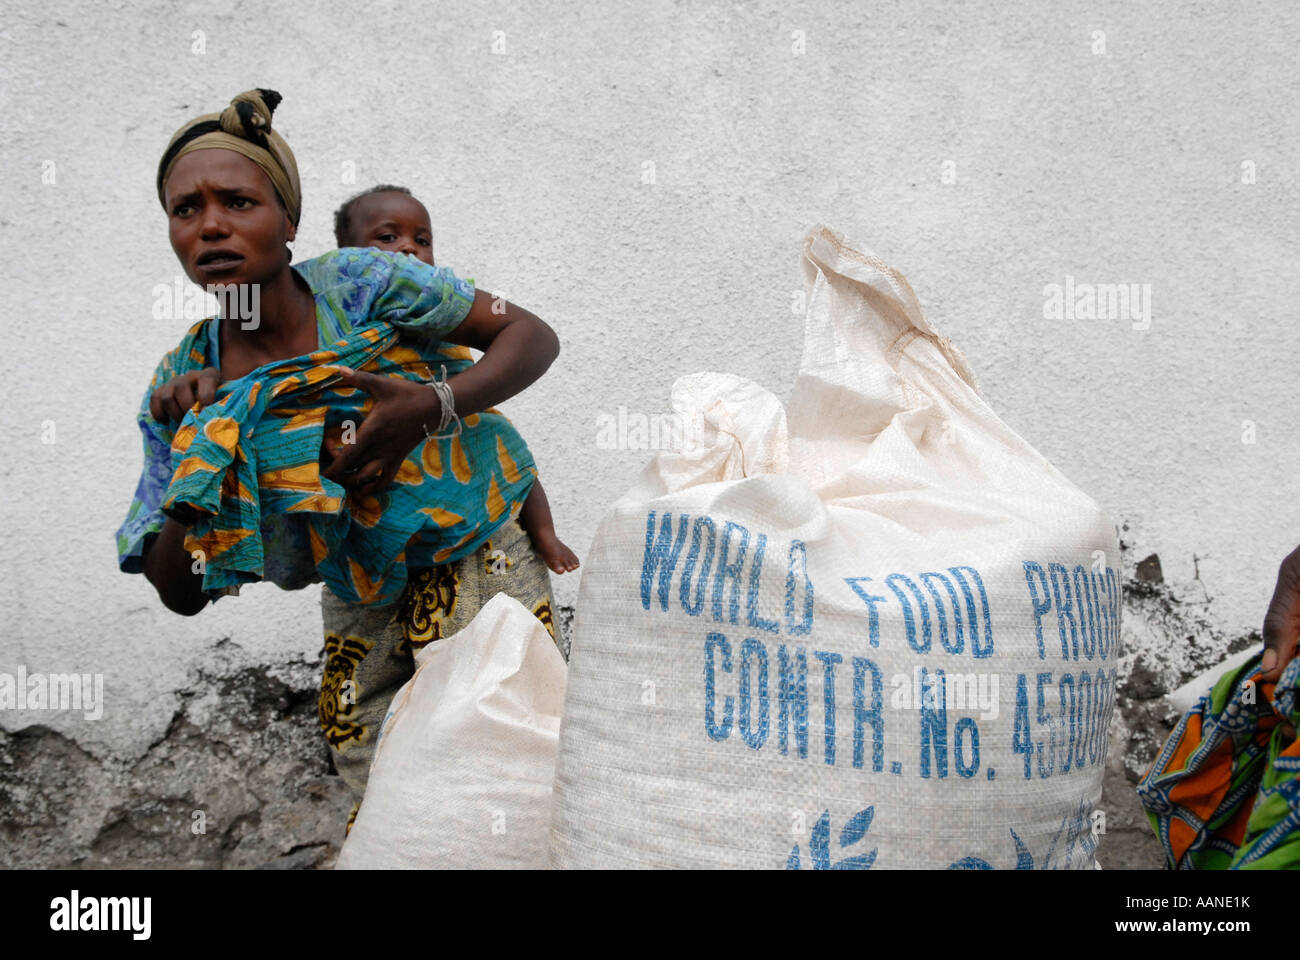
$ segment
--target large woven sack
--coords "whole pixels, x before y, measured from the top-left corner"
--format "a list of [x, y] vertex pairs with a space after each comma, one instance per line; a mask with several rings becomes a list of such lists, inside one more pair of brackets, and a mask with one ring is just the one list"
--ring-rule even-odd
[[686, 422], [703, 422], [703, 435], [678, 450], [660, 453], [602, 520], [584, 567], [577, 606], [555, 788], [552, 861], [559, 867], [1030, 868], [1094, 867], [1107, 727], [1113, 709], [1121, 606], [1116, 530], [1097, 505], [992, 413], [958, 350], [930, 326], [903, 276], [833, 232], [819, 227], [805, 238], [806, 339], [788, 419], [774, 395], [749, 381], [715, 372], [684, 377], [673, 388], [673, 406]]
[[383, 725], [361, 807], [336, 864], [339, 869], [547, 868], [551, 796], [566, 668], [562, 657], [543, 624], [515, 599], [498, 592], [460, 633], [428, 645], [416, 658], [416, 673], [396, 694]]

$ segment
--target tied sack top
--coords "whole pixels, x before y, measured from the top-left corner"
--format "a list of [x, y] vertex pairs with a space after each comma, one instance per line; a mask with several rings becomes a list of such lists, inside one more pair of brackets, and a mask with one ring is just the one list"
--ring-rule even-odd
[[409, 568], [449, 563], [471, 553], [518, 512], [537, 474], [531, 452], [507, 418], [494, 408], [464, 418], [461, 435], [423, 441], [409, 454], [391, 485], [374, 496], [358, 498], [320, 474], [320, 457], [326, 432], [337, 441], [349, 420], [358, 430], [374, 401], [365, 392], [339, 384], [337, 366], [426, 381], [446, 362], [449, 376], [471, 363], [465, 352], [439, 340], [463, 321], [474, 299], [473, 283], [411, 257], [373, 249], [344, 248], [294, 266], [315, 294], [321, 349], [305, 356], [271, 363], [219, 387], [215, 403], [199, 411], [190, 410], [175, 432], [149, 414], [149, 396], [168, 379], [215, 363], [219, 318], [199, 321], [157, 367], [137, 417], [144, 438], [145, 464], [135, 497], [117, 537], [120, 569], [140, 573], [144, 547], [162, 528], [166, 514], [188, 522], [186, 550], [203, 552], [205, 592], [218, 596], [244, 583], [268, 578], [291, 590], [321, 579], [345, 602], [380, 605], [398, 600]]

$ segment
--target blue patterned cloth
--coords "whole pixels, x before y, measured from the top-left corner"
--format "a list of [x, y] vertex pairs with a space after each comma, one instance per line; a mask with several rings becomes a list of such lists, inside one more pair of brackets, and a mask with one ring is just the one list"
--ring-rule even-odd
[[[467, 349], [440, 342], [440, 337], [463, 321], [473, 303], [474, 285], [444, 268], [431, 267], [412, 257], [371, 249], [338, 250], [294, 266], [316, 297], [320, 347], [337, 345], [397, 327], [403, 344], [389, 352], [402, 360], [388, 368], [413, 378], [446, 364], [449, 377], [473, 363]], [[530, 454], [510, 422], [495, 409], [465, 418], [465, 431], [461, 439], [440, 441], [442, 449], [424, 449], [424, 463], [462, 464], [467, 455], [476, 477], [467, 477], [464, 469], [442, 471], [419, 486], [419, 500], [431, 515], [458, 517], [454, 541], [440, 540], [428, 531], [399, 558], [402, 571], [368, 599], [349, 593], [350, 584], [330, 586], [341, 596], [357, 602], [391, 602], [405, 577], [404, 567], [450, 562], [469, 553], [517, 508], [536, 474]], [[164, 501], [201, 421], [205, 427], [220, 411], [190, 412], [175, 433], [182, 438], [173, 450], [174, 431], [151, 417], [147, 403], [153, 391], [180, 372], [218, 364], [219, 320], [214, 318], [197, 323], [156, 369], [137, 416], [144, 440], [144, 468], [128, 515], [117, 535], [120, 568], [126, 572], [140, 572], [145, 544], [164, 526]], [[322, 579], [319, 534], [322, 517], [267, 508], [256, 517], [259, 535], [239, 549], [259, 555], [254, 563], [243, 562], [237, 577], [219, 572], [205, 577], [205, 589], [214, 592], [229, 583], [267, 579], [286, 589], [297, 589]], [[267, 365], [221, 387], [215, 407], [248, 394], [254, 382], [284, 376], [287, 362]], [[500, 473], [496, 451], [510, 450], [513, 484], [489, 473]], [[489, 482], [495, 502], [506, 493], [507, 512], [485, 505]], [[407, 463], [421, 464], [422, 447], [416, 447]], [[381, 567], [387, 571], [393, 558], [382, 558]], [[313, 545], [312, 523], [318, 524]], [[373, 516], [362, 525], [374, 527]], [[376, 558], [364, 557], [369, 567]]]

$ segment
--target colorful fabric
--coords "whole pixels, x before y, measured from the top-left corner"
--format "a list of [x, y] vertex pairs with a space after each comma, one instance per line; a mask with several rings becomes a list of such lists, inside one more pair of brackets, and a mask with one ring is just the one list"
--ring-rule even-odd
[[318, 707], [318, 721], [332, 752], [335, 768], [351, 790], [354, 800], [349, 829], [364, 794], [370, 766], [390, 704], [397, 692], [414, 674], [414, 657], [428, 644], [462, 631], [489, 599], [503, 591], [537, 615], [555, 640], [556, 632], [548, 568], [534, 550], [517, 515], [477, 548], [474, 554], [453, 563], [419, 571], [411, 577], [398, 604], [389, 608], [361, 607], [345, 603], [327, 589], [320, 592], [325, 636], [325, 656]]
[[1165, 851], [1170, 866], [1179, 869], [1300, 869], [1300, 740], [1285, 736], [1281, 720], [1300, 723], [1297, 687], [1300, 683], [1300, 656], [1290, 661], [1275, 685], [1263, 683], [1259, 656], [1223, 676], [1180, 721], [1137, 788], [1138, 796]]
[[[311, 558], [318, 577], [347, 602], [382, 605], [395, 602], [405, 585], [408, 568], [448, 563], [473, 552], [524, 500], [537, 473], [527, 446], [506, 418], [493, 409], [465, 418], [461, 436], [423, 442], [409, 455], [392, 484], [378, 495], [359, 499], [319, 474], [323, 437], [341, 438], [346, 421], [359, 426], [374, 401], [363, 392], [337, 385], [337, 365], [428, 381], [446, 356], [439, 336], [461, 324], [473, 300], [472, 284], [405, 255], [349, 247], [296, 266], [316, 295], [320, 341], [331, 346], [306, 356], [269, 364], [219, 388], [216, 402], [199, 412], [190, 411], [174, 435], [148, 413], [148, 395], [169, 378], [207, 365], [218, 324], [200, 321], [158, 367], [137, 417], [145, 437], [146, 463], [137, 494], [118, 538], [120, 567], [138, 572], [147, 538], [160, 531], [165, 511], [191, 523], [185, 548], [201, 551], [205, 562], [204, 589], [213, 595], [241, 583], [264, 579], [267, 569], [266, 535], [280, 533], [270, 546]], [[275, 571], [301, 587], [301, 570]], [[163, 445], [170, 455], [165, 465], [156, 458]]]
[[[169, 432], [146, 428], [142, 425], [146, 463], [127, 520], [118, 533], [119, 565], [124, 572], [141, 573], [142, 555], [148, 540], [161, 531], [165, 518], [161, 508], [163, 496], [172, 479], [172, 458]], [[264, 557], [264, 579], [286, 590], [296, 590], [321, 582], [311, 553], [307, 517], [297, 514], [264, 513], [261, 519], [261, 533]], [[440, 371], [444, 363], [449, 379], [473, 364], [473, 357], [467, 347], [443, 342], [438, 348], [433, 367]], [[219, 317], [213, 317], [206, 321], [210, 326], [207, 337], [207, 366], [219, 367]], [[483, 426], [468, 429], [491, 429], [498, 418], [508, 424], [504, 415], [494, 412], [482, 415]], [[319, 336], [325, 342], [337, 336], [323, 314], [319, 319], [324, 328]], [[146, 397], [157, 387], [151, 385]]]
[[243, 155], [258, 165], [267, 175], [295, 226], [299, 223], [301, 211], [301, 189], [295, 158], [287, 143], [272, 129], [271, 117], [281, 100], [279, 92], [259, 88], [238, 94], [222, 112], [200, 116], [184, 124], [173, 136], [159, 163], [156, 185], [160, 202], [166, 210], [165, 189], [166, 179], [177, 160], [186, 154], [200, 149], [227, 149]]

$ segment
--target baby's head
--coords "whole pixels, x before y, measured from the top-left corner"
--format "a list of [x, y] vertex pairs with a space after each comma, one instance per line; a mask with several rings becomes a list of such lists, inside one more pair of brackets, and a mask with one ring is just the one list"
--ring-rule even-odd
[[335, 212], [335, 236], [339, 247], [374, 247], [395, 252], [408, 253], [433, 266], [431, 221], [427, 209], [411, 195], [407, 188], [393, 185], [379, 185], [350, 198]]

